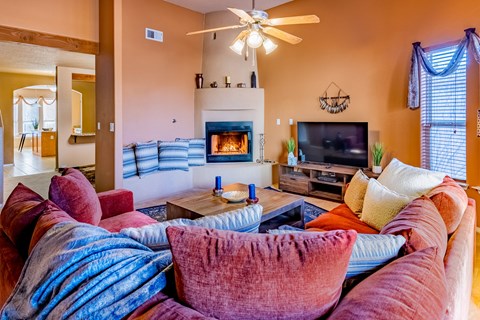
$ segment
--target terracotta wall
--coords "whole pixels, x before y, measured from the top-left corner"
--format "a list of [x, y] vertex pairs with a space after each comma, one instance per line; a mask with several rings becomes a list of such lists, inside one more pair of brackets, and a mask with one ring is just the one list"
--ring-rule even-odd
[[[289, 127], [288, 118], [298, 121], [368, 121], [371, 134], [375, 134], [385, 145], [390, 154], [412, 165], [420, 165], [420, 112], [406, 109], [406, 99], [412, 42], [421, 41], [423, 46], [432, 46], [463, 38], [465, 28], [476, 27], [480, 30], [480, 2], [473, 0], [417, 1], [413, 0], [393, 1], [367, 0], [363, 1], [311, 0], [297, 0], [268, 11], [271, 17], [278, 17], [309, 14], [317, 14], [321, 20], [319, 24], [309, 25], [285, 26], [281, 29], [303, 38], [303, 42], [295, 46], [276, 40], [280, 47], [269, 56], [259, 55], [259, 72], [265, 92], [265, 134], [267, 158], [286, 161], [286, 152], [281, 142], [296, 132], [296, 126]], [[470, 77], [469, 108], [467, 117], [469, 123], [467, 139], [468, 181], [471, 185], [480, 185], [480, 175], [476, 168], [480, 162], [478, 150], [480, 143], [474, 132], [476, 110], [478, 106], [478, 72], [476, 77]], [[350, 108], [340, 114], [332, 115], [320, 109], [318, 99], [332, 80], [351, 96]], [[274, 124], [277, 118], [281, 119], [281, 126]], [[475, 197], [480, 201], [476, 193], [468, 192]]]
[[[162, 1], [155, 0], [123, 1], [122, 72], [123, 99], [123, 140], [124, 144], [155, 139], [160, 140], [168, 140], [177, 137], [193, 137], [193, 128], [195, 73], [202, 69], [202, 37], [186, 37], [187, 31], [203, 29], [203, 15]], [[161, 43], [145, 39], [145, 27], [163, 31], [165, 42]]]
[[55, 84], [54, 77], [7, 73], [0, 73], [0, 109], [2, 114], [4, 125], [4, 164], [12, 164], [14, 159], [13, 150], [14, 150], [13, 123], [13, 96], [14, 90], [34, 85], [46, 84], [51, 85]]
[[18, 0], [16, 1], [2, 1], [0, 13], [0, 25], [2, 25], [60, 35], [81, 39], [93, 41], [98, 41], [98, 0], [44, 0], [40, 1], [36, 0]]

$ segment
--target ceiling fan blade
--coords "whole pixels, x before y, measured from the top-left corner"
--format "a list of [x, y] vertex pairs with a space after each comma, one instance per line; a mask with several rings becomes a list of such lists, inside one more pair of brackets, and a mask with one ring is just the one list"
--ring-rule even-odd
[[236, 15], [245, 21], [249, 23], [255, 23], [255, 21], [248, 13], [243, 10], [234, 8], [228, 8], [228, 10], [229, 10]]
[[247, 30], [243, 30], [245, 31], [240, 32], [237, 37], [236, 37], [232, 43], [235, 43], [237, 40], [242, 39], [250, 32]]
[[262, 29], [264, 33], [275, 37], [291, 44], [296, 44], [301, 43], [302, 39], [298, 37], [273, 27], [266, 27]]
[[304, 24], [319, 23], [320, 21], [319, 17], [315, 15], [305, 15], [301, 16], [297, 16], [278, 18], [268, 19], [265, 24], [272, 26], [285, 25], [300, 24]]
[[198, 31], [190, 32], [187, 33], [187, 35], [193, 35], [198, 34], [211, 32], [225, 30], [241, 28], [245, 27], [247, 25], [231, 25], [233, 26], [228, 26], [215, 28], [202, 30]]

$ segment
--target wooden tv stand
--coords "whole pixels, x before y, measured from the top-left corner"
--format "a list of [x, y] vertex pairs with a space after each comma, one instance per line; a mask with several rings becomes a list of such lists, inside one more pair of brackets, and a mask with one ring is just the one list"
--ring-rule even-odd
[[[336, 201], [343, 201], [343, 199], [347, 184], [359, 169], [357, 168], [337, 165], [333, 165], [306, 163], [300, 163], [295, 166], [290, 166], [286, 164], [279, 164], [279, 187], [281, 190], [295, 193], [314, 197], [325, 198]], [[376, 176], [370, 171], [364, 171], [369, 176]]]

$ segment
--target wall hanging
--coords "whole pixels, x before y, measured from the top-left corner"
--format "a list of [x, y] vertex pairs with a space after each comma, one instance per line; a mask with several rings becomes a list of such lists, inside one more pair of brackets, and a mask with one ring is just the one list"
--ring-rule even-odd
[[[331, 82], [326, 89], [322, 95], [319, 99], [321, 109], [334, 114], [342, 112], [348, 107], [350, 100], [350, 96], [343, 91], [335, 82]], [[338, 91], [337, 96], [329, 95], [329, 88], [331, 92], [334, 89], [330, 89], [333, 85]]]

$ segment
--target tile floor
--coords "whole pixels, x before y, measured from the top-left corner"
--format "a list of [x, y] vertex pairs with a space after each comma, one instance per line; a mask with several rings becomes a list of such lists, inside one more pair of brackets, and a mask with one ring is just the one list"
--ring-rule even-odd
[[4, 177], [6, 178], [23, 176], [28, 175], [41, 173], [50, 172], [55, 170], [55, 157], [43, 157], [33, 154], [31, 147], [24, 147], [21, 153], [16, 148], [14, 151], [14, 164], [4, 166]]

